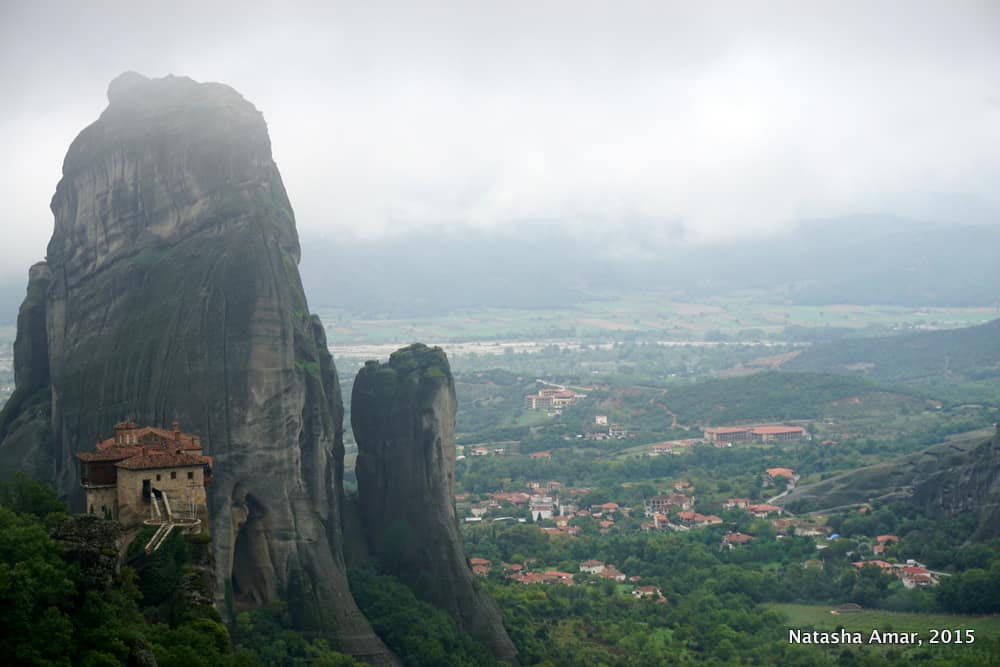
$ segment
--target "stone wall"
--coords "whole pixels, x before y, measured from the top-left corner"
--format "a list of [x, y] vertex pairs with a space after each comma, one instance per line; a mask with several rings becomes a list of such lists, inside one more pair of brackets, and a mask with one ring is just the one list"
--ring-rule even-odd
[[[87, 513], [96, 516], [103, 518], [109, 518], [117, 520], [118, 515], [117, 502], [117, 491], [116, 487], [109, 487], [90, 488], [86, 489], [86, 493]], [[106, 511], [111, 513], [106, 517]]]
[[[206, 500], [203, 469], [199, 466], [144, 470], [118, 469], [118, 520], [127, 527], [142, 522], [150, 517], [151, 508], [150, 503], [142, 494], [143, 480], [150, 480], [150, 488], [157, 489], [167, 494], [173, 513], [186, 513], [189, 505], [189, 500], [193, 497], [199, 518], [203, 517]], [[192, 473], [192, 478], [188, 479], [188, 473]]]

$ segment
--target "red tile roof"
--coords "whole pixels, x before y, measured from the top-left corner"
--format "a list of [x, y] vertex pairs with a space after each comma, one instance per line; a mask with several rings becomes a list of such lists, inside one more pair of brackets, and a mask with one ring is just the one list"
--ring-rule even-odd
[[134, 456], [117, 463], [115, 467], [132, 470], [156, 469], [174, 467], [199, 467], [210, 464], [208, 457], [180, 452], [167, 452], [163, 453], [147, 453]]
[[[135, 437], [136, 444], [154, 445], [158, 444], [169, 445], [178, 444], [180, 448], [185, 450], [202, 449], [202, 444], [198, 436], [178, 431], [171, 431], [154, 427], [145, 427], [139, 428], [133, 423], [129, 423], [132, 428], [120, 428], [120, 425], [116, 425], [116, 430], [120, 430]], [[99, 451], [118, 446], [116, 436], [101, 441], [96, 445]]]
[[747, 509], [752, 512], [776, 512], [781, 510], [781, 507], [769, 504], [753, 504], [749, 505]]
[[115, 447], [93, 452], [84, 452], [76, 455], [79, 460], [86, 462], [117, 461], [123, 460], [142, 453], [143, 449], [140, 445], [132, 446]]
[[153, 469], [171, 467], [191, 467], [211, 465], [212, 461], [210, 457], [201, 455], [202, 448], [200, 437], [180, 432], [178, 423], [174, 422], [172, 431], [151, 427], [140, 428], [133, 422], [125, 421], [115, 425], [115, 437], [104, 440], [98, 443], [96, 451], [77, 454], [77, 458], [84, 463], [115, 462], [116, 467], [124, 469]]

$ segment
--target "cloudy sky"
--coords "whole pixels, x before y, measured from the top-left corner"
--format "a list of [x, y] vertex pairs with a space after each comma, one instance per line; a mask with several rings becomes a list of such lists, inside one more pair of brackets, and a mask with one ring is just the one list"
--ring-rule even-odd
[[48, 207], [67, 147], [75, 135], [103, 111], [108, 81], [129, 68], [153, 77], [170, 73], [229, 83], [255, 104], [267, 118], [275, 154], [304, 234], [380, 236], [427, 225], [468, 225], [509, 231], [540, 222], [599, 239], [731, 239], [776, 232], [799, 218], [875, 211], [952, 222], [995, 220], [1000, 206], [1000, 10], [998, 2], [674, 2], [580, 1], [276, 3], [136, 2], [0, 2], [0, 194], [4, 242], [0, 248], [0, 277], [17, 274], [42, 256], [53, 223]]

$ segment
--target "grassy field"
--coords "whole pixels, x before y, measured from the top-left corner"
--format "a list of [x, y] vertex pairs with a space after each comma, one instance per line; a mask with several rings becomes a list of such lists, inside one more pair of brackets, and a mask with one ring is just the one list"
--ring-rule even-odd
[[820, 605], [770, 603], [763, 606], [786, 617], [790, 627], [802, 628], [809, 627], [819, 630], [832, 631], [840, 627], [852, 632], [870, 633], [874, 628], [883, 631], [920, 632], [926, 644], [929, 629], [974, 629], [977, 638], [1000, 638], [1000, 616], [974, 616], [894, 612], [879, 610], [866, 610], [861, 612], [835, 615], [830, 613], [832, 606]]
[[701, 340], [711, 332], [734, 333], [750, 330], [769, 335], [779, 335], [787, 326], [865, 328], [951, 328], [982, 323], [1000, 316], [996, 308], [911, 308], [896, 306], [858, 306], [854, 305], [806, 306], [761, 303], [750, 299], [709, 300], [703, 303], [678, 302], [657, 293], [635, 293], [585, 302], [574, 308], [544, 310], [478, 309], [436, 317], [407, 320], [356, 320], [337, 312], [320, 312], [331, 344], [335, 346], [423, 341], [436, 344], [477, 340], [523, 340], [565, 338], [614, 338], [632, 334], [653, 335], [669, 340]]

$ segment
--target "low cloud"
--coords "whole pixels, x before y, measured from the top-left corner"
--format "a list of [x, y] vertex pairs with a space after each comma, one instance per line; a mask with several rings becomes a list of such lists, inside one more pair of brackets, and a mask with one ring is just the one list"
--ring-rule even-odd
[[1000, 39], [1000, 7], [990, 2], [915, 7], [915, 3], [766, 4], [718, 3], [697, 12], [685, 3], [564, 3], [477, 5], [481, 3], [290, 6], [221, 6], [195, 13], [193, 3], [170, 14], [105, 3], [55, 25], [55, 31], [32, 37], [54, 10], [4, 9], [0, 79], [5, 99], [15, 101], [0, 113], [0, 138], [6, 147], [0, 178], [9, 241], [0, 253], [3, 267], [19, 271], [41, 255], [52, 224], [47, 208], [69, 140], [102, 110], [106, 83], [121, 70], [135, 69], [153, 77], [170, 72], [229, 83], [257, 105], [268, 120], [275, 154], [304, 234], [377, 236], [414, 228], [463, 225], [519, 232], [537, 221], [580, 235], [628, 245], [742, 238], [778, 232], [799, 218], [876, 211], [959, 222], [989, 217], [1000, 208]]

